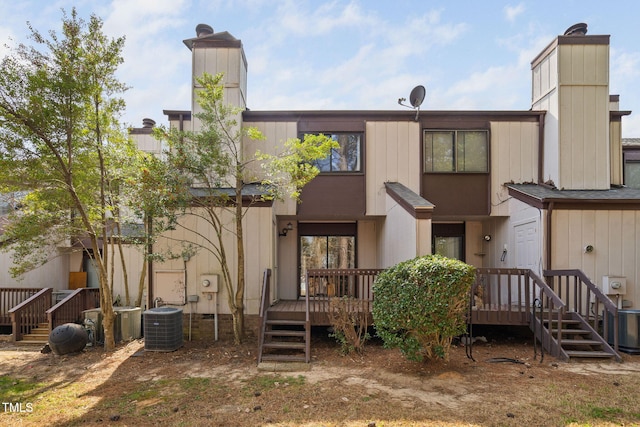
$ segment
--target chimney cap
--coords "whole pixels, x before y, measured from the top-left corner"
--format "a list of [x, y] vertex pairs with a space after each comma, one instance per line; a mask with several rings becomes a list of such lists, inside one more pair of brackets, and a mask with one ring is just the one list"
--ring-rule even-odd
[[156, 122], [152, 119], [148, 118], [145, 118], [142, 120], [143, 124], [143, 128], [152, 128], [155, 126]]
[[213, 28], [209, 25], [205, 24], [198, 24], [196, 27], [196, 33], [197, 37], [202, 37], [213, 34], [214, 32]]
[[564, 34], [566, 36], [577, 36], [586, 35], [587, 31], [587, 24], [585, 23], [578, 23], [573, 25], [566, 30]]

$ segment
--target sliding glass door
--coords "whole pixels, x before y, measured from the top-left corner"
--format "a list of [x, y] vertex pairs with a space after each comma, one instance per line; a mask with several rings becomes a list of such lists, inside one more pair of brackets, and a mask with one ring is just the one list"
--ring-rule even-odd
[[[356, 267], [356, 249], [355, 224], [300, 224], [299, 249], [299, 266], [300, 276], [299, 296], [305, 296], [307, 291], [306, 276], [307, 269], [343, 269]], [[311, 295], [328, 295], [331, 291], [324, 288], [320, 285], [314, 285], [314, 289], [309, 289]]]

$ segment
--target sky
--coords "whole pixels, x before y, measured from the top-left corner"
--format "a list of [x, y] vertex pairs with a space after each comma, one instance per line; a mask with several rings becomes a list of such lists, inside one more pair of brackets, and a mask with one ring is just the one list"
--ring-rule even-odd
[[397, 99], [408, 98], [414, 86], [423, 85], [427, 94], [420, 110], [529, 110], [531, 101], [531, 62], [540, 51], [573, 24], [587, 22], [589, 35], [610, 35], [610, 93], [620, 95], [620, 109], [633, 111], [623, 119], [623, 138], [640, 137], [640, 3], [635, 0], [540, 0], [536, 1], [462, 0], [335, 0], [331, 1], [291, 0], [0, 0], [0, 57], [5, 56], [16, 43], [30, 43], [28, 23], [42, 33], [52, 30], [59, 33], [63, 10], [69, 12], [74, 6], [85, 20], [93, 13], [103, 20], [105, 33], [112, 38], [125, 36], [124, 61], [118, 72], [119, 79], [131, 88], [123, 95], [128, 107], [122, 118], [124, 124], [140, 128], [145, 117], [166, 125], [164, 110], [190, 110], [191, 53], [182, 40], [195, 37], [195, 26], [201, 23], [208, 24], [217, 32], [227, 31], [242, 41], [248, 63], [247, 107], [253, 110], [403, 110]]

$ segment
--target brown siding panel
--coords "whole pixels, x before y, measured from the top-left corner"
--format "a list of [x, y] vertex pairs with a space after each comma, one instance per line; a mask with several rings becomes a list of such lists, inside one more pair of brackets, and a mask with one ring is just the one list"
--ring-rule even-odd
[[365, 178], [364, 174], [350, 175], [331, 175], [319, 175], [303, 188], [301, 198], [302, 202], [298, 206], [298, 219], [316, 219], [357, 218], [363, 217], [366, 213], [365, 196]]
[[434, 217], [445, 215], [490, 215], [489, 197], [490, 183], [489, 174], [469, 174], [454, 173], [450, 174], [423, 174], [422, 196], [435, 205], [433, 213]]

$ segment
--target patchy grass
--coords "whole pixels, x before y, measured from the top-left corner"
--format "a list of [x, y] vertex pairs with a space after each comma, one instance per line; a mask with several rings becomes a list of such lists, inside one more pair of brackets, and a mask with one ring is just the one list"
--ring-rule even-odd
[[[253, 346], [236, 348], [230, 344], [188, 346], [173, 353], [139, 353], [139, 348], [121, 348], [112, 354], [91, 350], [69, 359], [36, 353], [0, 352], [0, 397], [11, 402], [32, 404], [32, 412], [0, 412], [0, 426], [105, 426], [109, 425], [152, 426], [231, 426], [238, 427], [331, 426], [360, 427], [372, 424], [387, 427], [496, 425], [513, 426], [564, 425], [587, 426], [640, 425], [640, 411], [637, 392], [640, 388], [640, 357], [628, 357], [622, 365], [614, 362], [565, 364], [549, 358], [543, 364], [533, 360], [530, 344], [488, 345], [474, 347], [475, 362], [466, 358], [464, 348], [453, 348], [451, 362], [417, 363], [407, 361], [397, 352], [372, 343], [364, 355], [340, 356], [334, 342], [327, 346], [315, 342], [311, 370], [292, 373], [269, 373], [257, 370]], [[488, 363], [497, 356], [524, 360], [528, 364]]]
[[8, 376], [0, 376], [0, 398], [2, 402], [6, 402], [27, 401], [32, 397], [32, 393], [36, 390], [43, 387], [44, 385], [40, 383]]

